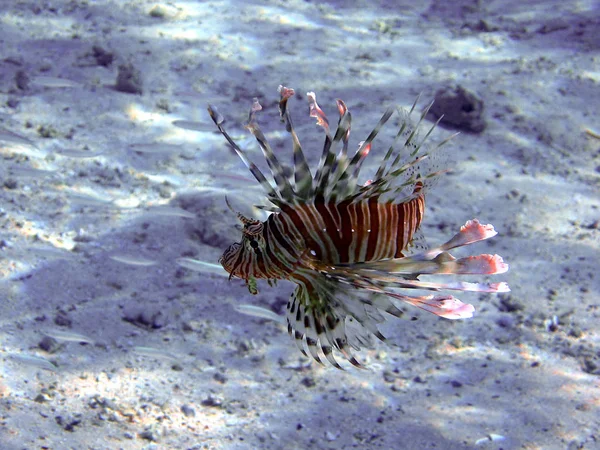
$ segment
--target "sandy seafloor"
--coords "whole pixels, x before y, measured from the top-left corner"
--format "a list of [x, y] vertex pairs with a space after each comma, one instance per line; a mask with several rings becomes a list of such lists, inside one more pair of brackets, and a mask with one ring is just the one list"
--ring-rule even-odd
[[[336, 449], [347, 448], [468, 449], [600, 449], [599, 230], [600, 141], [585, 130], [600, 132], [600, 9], [594, 1], [263, 2], [2, 0], [0, 11], [0, 127], [31, 141], [32, 145], [4, 132], [0, 148], [0, 449]], [[226, 208], [225, 195], [244, 214], [258, 214], [250, 205], [263, 203], [262, 193], [241, 162], [211, 126], [196, 132], [172, 126], [174, 119], [207, 122], [206, 103], [218, 105], [232, 134], [257, 162], [262, 155], [243, 126], [253, 97], [259, 97], [265, 109], [259, 119], [279, 155], [291, 154], [291, 144], [277, 114], [278, 84], [317, 93], [320, 105], [335, 122], [335, 98], [344, 98], [353, 115], [352, 148], [365, 137], [389, 104], [409, 106], [420, 91], [422, 108], [437, 90], [454, 82], [477, 93], [484, 102], [487, 127], [482, 133], [463, 133], [453, 140], [451, 170], [429, 194], [423, 231], [429, 243], [442, 243], [471, 217], [494, 224], [500, 235], [476, 246], [473, 251], [501, 254], [511, 269], [493, 280], [510, 282], [511, 294], [458, 296], [477, 307], [475, 318], [451, 322], [407, 306], [418, 321], [391, 319], [381, 328], [389, 340], [357, 354], [369, 370], [335, 370], [304, 359], [279, 323], [236, 312], [235, 305], [252, 304], [283, 313], [293, 285], [284, 281], [252, 297], [241, 281], [186, 269], [175, 263], [182, 256], [215, 263], [226, 246], [239, 238], [235, 216]], [[300, 95], [289, 104], [313, 168], [321, 152], [322, 131], [315, 126]], [[141, 72], [143, 94], [128, 94], [114, 89], [119, 64], [130, 63]], [[387, 144], [382, 136], [369, 157], [374, 168]], [[111, 65], [92, 54], [94, 45], [115, 56]], [[85, 335], [89, 343], [65, 341], [64, 332]], [[185, 218], [159, 206], [183, 208], [197, 217]], [[17, 88], [14, 76], [20, 71], [32, 81]], [[432, 140], [444, 139], [453, 129], [437, 129]], [[73, 88], [39, 76], [77, 81]], [[134, 258], [135, 265], [110, 258], [125, 255]]]

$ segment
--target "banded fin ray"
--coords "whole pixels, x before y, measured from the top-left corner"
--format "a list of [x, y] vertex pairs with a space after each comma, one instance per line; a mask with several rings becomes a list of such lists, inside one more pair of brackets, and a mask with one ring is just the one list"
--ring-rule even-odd
[[275, 181], [279, 192], [283, 199], [291, 199], [294, 197], [294, 193], [289, 181], [285, 176], [283, 167], [275, 155], [258, 124], [256, 118], [256, 113], [262, 110], [262, 107], [257, 98], [254, 98], [252, 107], [249, 114], [249, 121], [247, 128], [255, 137], [261, 149]]
[[[394, 204], [409, 201], [416, 183], [421, 182], [427, 189], [442, 171], [430, 171], [426, 165], [426, 161], [432, 152], [442, 146], [448, 139], [426, 153], [413, 157], [421, 150], [423, 143], [436, 126], [437, 122], [428, 130], [425, 137], [416, 143], [419, 129], [431, 104], [426, 107], [415, 126], [410, 123], [410, 115], [417, 106], [418, 97], [408, 113], [402, 113], [402, 125], [396, 136], [395, 141], [402, 136], [408, 136], [397, 153], [393, 143], [386, 154], [372, 184], [358, 187], [357, 182], [363, 162], [370, 152], [373, 141], [394, 113], [394, 108], [388, 108], [367, 138], [361, 143], [352, 158], [348, 157], [347, 152], [351, 123], [351, 113], [343, 101], [337, 100], [338, 112], [340, 116], [335, 133], [332, 137], [327, 117], [316, 101], [316, 95], [312, 92], [308, 93], [310, 116], [317, 119], [317, 124], [325, 131], [325, 140], [321, 157], [315, 175], [312, 175], [298, 138], [293, 128], [291, 116], [287, 107], [287, 101], [295, 93], [293, 89], [279, 85], [280, 99], [279, 106], [280, 116], [292, 138], [293, 144], [294, 172], [292, 176], [286, 177], [284, 169], [268, 143], [258, 124], [256, 116], [263, 108], [255, 97], [249, 115], [249, 122], [247, 127], [257, 140], [274, 179], [275, 187], [271, 184], [257, 166], [249, 160], [245, 153], [231, 138], [222, 126], [224, 119], [214, 106], [208, 105], [209, 114], [221, 132], [266, 192], [270, 201], [278, 207], [284, 204], [296, 204], [321, 198], [326, 202], [335, 202], [347, 199], [357, 201], [390, 192], [390, 199], [406, 191], [410, 192], [395, 199]], [[396, 152], [397, 154], [391, 165], [387, 167], [389, 160]], [[409, 155], [401, 155], [406, 148], [412, 149]], [[334, 147], [341, 143], [341, 149], [336, 155]], [[412, 174], [419, 173], [419, 180]]]
[[352, 350], [358, 351], [370, 345], [371, 335], [382, 341], [387, 340], [378, 329], [378, 325], [386, 321], [383, 312], [403, 319], [404, 313], [387, 296], [370, 293], [366, 290], [358, 292], [353, 285], [348, 283], [349, 279], [341, 280], [314, 272], [305, 274], [303, 283], [297, 286], [287, 305], [287, 318], [288, 332], [295, 341], [298, 349], [307, 356], [306, 348], [316, 362], [323, 364], [322, 354], [331, 365], [339, 369], [343, 368], [334, 357], [334, 351], [339, 353], [355, 367], [363, 368], [363, 365], [354, 357]]
[[220, 132], [235, 151], [243, 162], [265, 191], [270, 201], [277, 205], [282, 199], [279, 193], [269, 182], [264, 175], [256, 165], [248, 159], [245, 153], [235, 142], [224, 129], [222, 125], [224, 118], [218, 111], [216, 107], [212, 105], [208, 105], [208, 113]]
[[315, 177], [315, 197], [323, 197], [326, 189], [329, 184], [329, 177], [332, 170], [338, 165], [339, 161], [336, 157], [335, 151], [331, 147], [338, 143], [347, 136], [351, 126], [351, 116], [348, 110], [341, 100], [338, 100], [338, 109], [340, 117], [334, 138], [332, 138], [330, 133], [328, 120], [325, 114], [319, 106], [316, 100], [316, 94], [310, 91], [307, 95], [309, 100], [310, 116], [317, 119], [317, 124], [324, 129], [326, 136], [321, 157]]
[[278, 89], [280, 94], [279, 110], [281, 119], [286, 124], [286, 130], [291, 134], [293, 143], [294, 173], [294, 177], [296, 193], [301, 199], [309, 199], [313, 194], [313, 182], [311, 172], [297, 135], [293, 127], [291, 116], [287, 107], [287, 100], [295, 94], [294, 90], [280, 85]]
[[[313, 273], [307, 274], [304, 283], [297, 286], [287, 305], [287, 317], [288, 331], [302, 353], [306, 355], [305, 344], [311, 356], [317, 363], [324, 364], [320, 352], [330, 364], [339, 369], [343, 368], [334, 358], [334, 351], [338, 352], [355, 367], [363, 368], [362, 364], [354, 357], [352, 350], [359, 350], [366, 345], [372, 335], [383, 341], [386, 339], [376, 327], [386, 319], [380, 312], [386, 312], [401, 318], [403, 314], [388, 298], [373, 295], [365, 296], [357, 295], [352, 287], [344, 288], [338, 283], [322, 275]], [[353, 320], [354, 324], [346, 323], [349, 319]]]
[[[323, 364], [318, 352], [319, 348], [330, 364], [338, 369], [342, 369], [333, 355], [334, 348], [342, 352], [347, 358], [352, 358], [343, 341], [345, 334], [343, 320], [336, 316], [333, 308], [327, 308], [320, 311], [316, 308], [324, 303], [317, 292], [312, 293], [312, 298], [305, 286], [298, 284], [288, 304], [288, 311], [287, 320], [289, 333], [295, 340], [297, 347], [306, 355], [303, 345], [305, 341], [312, 358], [317, 362]], [[360, 363], [354, 359], [353, 365], [360, 367]]]
[[317, 182], [316, 196], [329, 199], [330, 195], [328, 189], [337, 184], [335, 179], [329, 178], [338, 170], [346, 169], [347, 164], [345, 156], [344, 147], [347, 151], [347, 141], [351, 125], [351, 114], [343, 102], [338, 100], [340, 116], [337, 131], [330, 146], [338, 145], [341, 141], [345, 141], [340, 154], [336, 156], [335, 151], [328, 148], [327, 158], [321, 174], [321, 178]]
[[336, 201], [350, 196], [356, 191], [358, 179], [363, 162], [368, 155], [371, 149], [372, 142], [378, 134], [382, 127], [390, 118], [395, 110], [389, 108], [380, 119], [378, 123], [365, 140], [361, 142], [356, 152], [350, 161], [346, 164], [344, 168], [329, 187], [329, 193], [327, 197], [328, 201]]
[[451, 249], [472, 244], [495, 236], [496, 232], [492, 225], [482, 225], [478, 220], [474, 219], [467, 222], [456, 235], [440, 246], [411, 256], [380, 261], [348, 264], [330, 265], [319, 268], [327, 275], [340, 281], [351, 282], [355, 287], [382, 294], [398, 299], [445, 318], [454, 319], [471, 317], [474, 309], [471, 305], [466, 305], [452, 295], [415, 297], [399, 294], [389, 289], [452, 290], [491, 293], [503, 293], [511, 291], [506, 283], [472, 283], [459, 281], [447, 283], [427, 282], [415, 279], [421, 274], [502, 274], [509, 269], [500, 256], [484, 254], [456, 259], [446, 251]]

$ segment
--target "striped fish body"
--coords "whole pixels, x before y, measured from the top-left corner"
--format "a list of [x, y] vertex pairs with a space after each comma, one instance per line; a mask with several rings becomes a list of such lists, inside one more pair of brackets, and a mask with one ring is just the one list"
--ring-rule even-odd
[[244, 279], [252, 277], [259, 279], [293, 279], [297, 268], [306, 268], [310, 259], [326, 265], [374, 261], [402, 257], [422, 221], [424, 209], [424, 195], [420, 194], [408, 202], [397, 204], [391, 202], [381, 203], [377, 197], [355, 203], [345, 201], [338, 204], [310, 203], [283, 206], [281, 211], [273, 214], [261, 226], [260, 236], [247, 237], [249, 250], [244, 252], [236, 243], [232, 249], [236, 256], [223, 255], [221, 262], [226, 270], [234, 276]]
[[301, 352], [322, 363], [322, 355], [333, 366], [341, 368], [333, 353], [339, 353], [354, 366], [362, 367], [351, 352], [366, 346], [372, 335], [384, 340], [377, 326], [386, 319], [384, 313], [400, 317], [404, 313], [395, 303], [401, 301], [449, 319], [460, 319], [472, 316], [474, 308], [450, 295], [433, 295], [413, 296], [402, 293], [417, 289], [429, 291], [450, 290], [485, 292], [505, 292], [509, 290], [505, 283], [434, 283], [418, 280], [421, 274], [493, 274], [505, 272], [509, 268], [498, 255], [479, 255], [455, 259], [448, 250], [490, 238], [496, 234], [492, 226], [471, 219], [448, 242], [429, 250], [409, 254], [409, 248], [423, 221], [426, 193], [441, 173], [431, 161], [447, 139], [435, 146], [425, 145], [436, 124], [420, 139], [418, 131], [430, 105], [423, 112], [414, 127], [409, 120], [418, 100], [408, 113], [401, 113], [401, 125], [393, 143], [383, 157], [373, 180], [361, 186], [357, 181], [361, 167], [379, 131], [392, 115], [394, 110], [388, 110], [351, 158], [347, 152], [350, 129], [350, 114], [345, 104], [338, 99], [339, 122], [335, 133], [331, 133], [327, 117], [317, 104], [314, 93], [308, 93], [310, 114], [325, 131], [325, 142], [318, 168], [312, 176], [286, 106], [294, 90], [280, 86], [280, 114], [293, 140], [294, 171], [291, 177], [276, 157], [257, 123], [256, 114], [262, 109], [256, 98], [251, 109], [248, 128], [257, 139], [273, 177], [271, 183], [223, 128], [223, 118], [212, 105], [208, 111], [220, 131], [264, 189], [272, 213], [264, 223], [236, 213], [243, 226], [241, 242], [233, 243], [219, 260], [231, 277], [244, 278], [250, 291], [256, 294], [256, 279], [288, 280], [298, 284], [287, 305], [287, 327]]
[[381, 203], [378, 196], [355, 203], [346, 201], [336, 204], [316, 203], [284, 207], [279, 215], [274, 216], [273, 222], [281, 233], [279, 242], [284, 246], [285, 236], [292, 234], [303, 236], [303, 245], [315, 259], [327, 264], [344, 264], [402, 257], [422, 221], [424, 209], [424, 196], [420, 195], [408, 202], [397, 204], [390, 202]]

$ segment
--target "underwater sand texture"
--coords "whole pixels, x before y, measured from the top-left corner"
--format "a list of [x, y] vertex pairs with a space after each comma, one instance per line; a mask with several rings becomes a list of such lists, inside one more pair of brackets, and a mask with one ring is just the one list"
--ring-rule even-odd
[[[0, 449], [290, 449], [395, 448], [418, 449], [591, 449], [600, 445], [599, 253], [600, 74], [598, 5], [593, 1], [389, 2], [210, 2], [30, 1], [4, 2], [0, 14]], [[473, 319], [450, 322], [410, 308], [417, 321], [390, 319], [381, 329], [389, 340], [357, 355], [369, 370], [336, 370], [302, 357], [282, 325], [243, 305], [255, 305], [282, 314], [294, 285], [280, 282], [275, 288], [259, 283], [260, 294], [252, 297], [242, 282], [180, 264], [184, 257], [215, 264], [226, 246], [238, 239], [237, 220], [225, 205], [225, 195], [235, 208], [264, 221], [264, 214], [249, 205], [262, 203], [262, 192], [234, 153], [210, 125], [206, 104], [218, 105], [235, 140], [259, 162], [260, 151], [243, 126], [253, 97], [259, 97], [264, 109], [258, 120], [278, 154], [291, 159], [291, 143], [277, 113], [277, 85], [293, 87], [301, 96], [288, 103], [301, 141], [313, 167], [321, 153], [323, 135], [309, 116], [304, 92], [316, 91], [320, 105], [333, 119], [336, 98], [344, 99], [353, 116], [351, 150], [365, 137], [389, 105], [409, 107], [420, 92], [423, 107], [438, 89], [455, 83], [477, 93], [484, 102], [487, 127], [479, 134], [462, 133], [452, 142], [452, 169], [428, 195], [423, 230], [429, 244], [439, 244], [472, 216], [494, 225], [500, 235], [477, 246], [479, 252], [500, 253], [511, 268], [503, 277], [513, 292], [500, 296], [460, 294], [478, 310]], [[366, 176], [387, 148], [393, 124], [374, 143]], [[441, 140], [456, 130], [438, 128], [433, 137]]]

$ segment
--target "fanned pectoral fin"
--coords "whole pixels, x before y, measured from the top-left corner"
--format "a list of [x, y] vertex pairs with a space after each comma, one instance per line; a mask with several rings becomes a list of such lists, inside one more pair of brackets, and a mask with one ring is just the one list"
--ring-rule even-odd
[[[394, 289], [452, 290], [491, 293], [499, 293], [511, 291], [506, 283], [477, 283], [458, 281], [444, 283], [422, 281], [416, 278], [421, 275], [434, 274], [475, 274], [486, 275], [503, 273], [508, 270], [508, 266], [499, 255], [484, 254], [456, 259], [447, 251], [493, 237], [496, 233], [492, 225], [484, 225], [475, 219], [468, 222], [448, 241], [439, 247], [410, 256], [377, 261], [321, 267], [329, 277], [356, 287], [397, 299], [447, 319], [460, 319], [473, 317], [474, 307], [450, 295], [409, 296], [398, 293]], [[382, 311], [393, 313], [387, 308], [376, 306]]]
[[[426, 274], [471, 274], [488, 275], [506, 273], [508, 266], [499, 255], [483, 254], [456, 259], [447, 250], [471, 244], [492, 237], [497, 234], [492, 225], [483, 225], [475, 219], [467, 222], [456, 235], [439, 247], [409, 256], [378, 261], [349, 264], [342, 264], [333, 268], [333, 272], [352, 274], [353, 272], [370, 279], [386, 282], [399, 282], [398, 275], [408, 278]], [[455, 283], [447, 285], [439, 284], [438, 288], [478, 291], [477, 286], [482, 286], [482, 292], [508, 292], [508, 286], [504, 283], [498, 283], [490, 285], [472, 283], [463, 285]], [[429, 288], [436, 288], [432, 285], [416, 281], [400, 287]], [[464, 289], [460, 286], [469, 287]]]
[[388, 293], [388, 295], [403, 301], [441, 317], [453, 320], [471, 318], [475, 310], [471, 304], [466, 304], [451, 295], [437, 296], [431, 295], [418, 297], [414, 297], [393, 293]]
[[304, 346], [305, 342], [312, 359], [323, 365], [323, 361], [319, 354], [319, 349], [330, 364], [339, 369], [343, 369], [333, 355], [334, 350], [338, 351], [352, 364], [357, 367], [363, 367], [352, 355], [348, 341], [345, 319], [347, 315], [342, 308], [336, 306], [336, 302], [331, 295], [322, 289], [315, 289], [310, 292], [304, 285], [298, 285], [288, 302], [287, 313], [288, 332], [295, 340], [298, 347], [303, 354], [308, 356]]
[[314, 331], [313, 327], [307, 326], [307, 318], [304, 301], [302, 301], [303, 294], [299, 285], [295, 290], [290, 299], [287, 306], [287, 320], [288, 332], [295, 342], [299, 350], [306, 356], [308, 356], [303, 345], [305, 340], [310, 353], [314, 360], [322, 364], [318, 354], [317, 347], [318, 337]]
[[397, 274], [411, 275], [432, 274], [481, 274], [486, 275], [506, 273], [508, 266], [499, 255], [484, 254], [456, 259], [447, 250], [464, 246], [493, 237], [497, 234], [492, 225], [483, 225], [474, 218], [461, 227], [460, 231], [444, 244], [433, 249], [407, 257], [386, 260], [366, 263], [355, 265], [362, 270], [372, 270]]
[[372, 263], [366, 263], [362, 268], [407, 275], [414, 274], [463, 274], [488, 275], [505, 273], [508, 269], [508, 266], [499, 255], [484, 254], [456, 259], [447, 252], [441, 252], [435, 258], [428, 259], [429, 255], [426, 253], [408, 257], [393, 259]]

